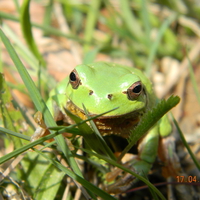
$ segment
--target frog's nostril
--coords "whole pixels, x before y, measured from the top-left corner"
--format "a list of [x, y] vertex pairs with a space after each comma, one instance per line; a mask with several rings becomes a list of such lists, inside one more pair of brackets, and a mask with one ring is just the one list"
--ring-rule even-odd
[[107, 97], [110, 101], [111, 100], [113, 96], [112, 94], [108, 94]]
[[93, 95], [94, 92], [91, 90], [89, 91], [89, 95]]

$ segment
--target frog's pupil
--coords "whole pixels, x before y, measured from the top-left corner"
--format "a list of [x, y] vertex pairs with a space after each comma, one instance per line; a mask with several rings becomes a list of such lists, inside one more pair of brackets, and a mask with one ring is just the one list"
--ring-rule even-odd
[[142, 85], [138, 85], [134, 88], [133, 89], [132, 91], [135, 93], [140, 93], [142, 87], [140, 86]]
[[69, 77], [70, 77], [71, 82], [72, 81], [76, 81], [76, 74], [73, 72], [71, 72]]

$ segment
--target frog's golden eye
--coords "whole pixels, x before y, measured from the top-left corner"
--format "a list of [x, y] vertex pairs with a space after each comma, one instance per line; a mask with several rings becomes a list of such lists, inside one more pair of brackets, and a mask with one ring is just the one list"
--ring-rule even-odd
[[76, 70], [74, 70], [70, 73], [69, 77], [69, 81], [72, 86], [73, 89], [77, 89], [80, 84], [81, 86], [81, 81]]
[[140, 94], [142, 93], [143, 89], [143, 87], [141, 81], [140, 81], [133, 83], [127, 90], [128, 98], [131, 100], [137, 99]]

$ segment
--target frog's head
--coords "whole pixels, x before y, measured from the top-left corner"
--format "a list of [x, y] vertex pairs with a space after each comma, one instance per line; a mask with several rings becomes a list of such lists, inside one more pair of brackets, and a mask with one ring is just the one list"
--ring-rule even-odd
[[[67, 109], [78, 112], [84, 114], [83, 104], [91, 115], [96, 115], [117, 108], [111, 112], [107, 113], [96, 120], [96, 124], [102, 127], [105, 133], [108, 133], [107, 129], [112, 129], [112, 133], [116, 133], [120, 132], [120, 134], [125, 127], [129, 129], [138, 124], [141, 115], [147, 110], [151, 103], [151, 98], [150, 98], [152, 91], [151, 83], [139, 70], [132, 68], [115, 64], [99, 62], [100, 63], [96, 63], [88, 65], [79, 65], [70, 73], [69, 78], [69, 82], [67, 86], [67, 96], [70, 101], [68, 104]], [[113, 129], [117, 129], [117, 130], [113, 132]], [[112, 127], [110, 128], [104, 128], [106, 127]]]

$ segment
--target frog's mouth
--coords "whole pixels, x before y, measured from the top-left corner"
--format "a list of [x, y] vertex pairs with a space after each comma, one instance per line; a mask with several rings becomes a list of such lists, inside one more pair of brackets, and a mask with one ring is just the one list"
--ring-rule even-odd
[[[121, 115], [109, 116], [102, 116], [93, 120], [95, 123], [98, 129], [102, 135], [108, 135], [113, 134], [118, 135], [122, 137], [127, 138], [129, 135], [131, 130], [136, 126], [137, 126], [144, 112], [144, 110], [138, 110], [125, 114]], [[70, 101], [68, 101], [66, 107], [71, 113], [78, 116], [82, 119], [86, 119], [87, 118], [83, 110], [82, 110], [75, 105]], [[92, 116], [96, 116], [93, 114], [89, 115]]]
[[100, 118], [94, 119], [94, 121], [97, 127], [102, 135], [108, 135], [113, 134], [118, 135], [122, 137], [127, 138], [130, 134], [130, 132], [139, 122], [142, 114], [139, 112], [135, 112], [135, 111], [130, 113], [122, 115], [107, 117], [109, 116], [105, 116]]

